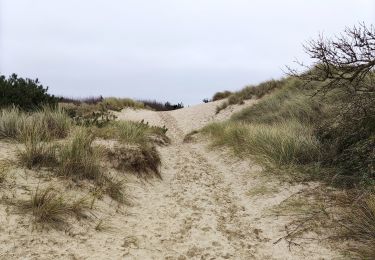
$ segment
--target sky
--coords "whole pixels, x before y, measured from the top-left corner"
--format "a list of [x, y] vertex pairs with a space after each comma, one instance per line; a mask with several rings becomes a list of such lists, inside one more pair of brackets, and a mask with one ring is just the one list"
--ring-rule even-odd
[[347, 26], [352, 26], [361, 22], [375, 25], [375, 0], [316, 0], [312, 1], [294, 0], [107, 0], [66, 0], [62, 1], [40, 0], [0, 0], [0, 74], [7, 75], [15, 73], [22, 77], [39, 78], [43, 85], [49, 86], [49, 93], [71, 97], [110, 96], [178, 102], [190, 105], [201, 103], [203, 98], [210, 98], [215, 92], [225, 90], [238, 90], [245, 86], [284, 76], [285, 65], [292, 65], [295, 60], [310, 62], [301, 45], [322, 33], [327, 36], [338, 34]]

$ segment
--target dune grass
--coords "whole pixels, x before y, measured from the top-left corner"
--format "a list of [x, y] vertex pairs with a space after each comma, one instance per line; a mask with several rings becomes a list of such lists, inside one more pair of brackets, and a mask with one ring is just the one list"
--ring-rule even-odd
[[218, 92], [213, 96], [219, 95], [219, 97], [225, 97], [229, 99], [224, 102], [216, 108], [216, 114], [230, 105], [237, 104], [243, 104], [244, 100], [248, 100], [254, 98], [259, 99], [266, 95], [271, 93], [277, 89], [283, 88], [286, 85], [293, 84], [298, 80], [290, 78], [278, 80], [271, 80], [263, 82], [255, 86], [248, 86], [236, 92], [231, 93], [225, 92]]
[[169, 139], [166, 135], [167, 129], [161, 127], [151, 126], [144, 122], [120, 121], [115, 121], [102, 128], [96, 128], [94, 129], [96, 136], [106, 139], [117, 139], [124, 143], [144, 145], [144, 144], [153, 142], [161, 144], [165, 144], [169, 143]]
[[358, 244], [352, 247], [349, 249], [363, 259], [375, 259], [375, 246], [374, 248], [375, 240], [375, 193], [370, 193], [359, 199], [355, 199], [355, 203], [350, 212], [346, 215], [344, 220], [345, 226], [348, 231], [348, 235], [356, 240]]
[[144, 108], [144, 104], [141, 102], [139, 102], [129, 98], [124, 98], [106, 97], [108, 98], [104, 98], [102, 102], [105, 107], [110, 110], [119, 111], [127, 107], [138, 109]]
[[36, 136], [36, 132], [39, 140], [48, 140], [56, 138], [63, 138], [67, 136], [71, 127], [71, 120], [63, 110], [59, 109], [53, 109], [48, 107], [44, 107], [36, 112], [29, 113], [22, 111], [15, 107], [4, 109], [0, 110], [0, 138], [10, 139], [25, 142], [32, 135]]
[[43, 189], [39, 189], [39, 186], [28, 200], [20, 201], [18, 204], [19, 209], [23, 212], [31, 212], [37, 222], [48, 224], [55, 224], [64, 223], [67, 217], [72, 216], [79, 217], [77, 218], [86, 216], [85, 212], [89, 210], [89, 204], [87, 198], [74, 199], [65, 197], [58, 191], [54, 187], [50, 187]]
[[16, 138], [19, 134], [20, 129], [23, 124], [25, 119], [26, 119], [26, 114], [22, 113], [21, 113], [19, 109], [15, 107], [10, 107], [12, 108], [2, 109], [0, 111], [0, 138], [4, 139], [5, 138]]
[[76, 180], [81, 179], [98, 180], [102, 176], [99, 163], [100, 157], [100, 152], [91, 145], [94, 140], [94, 135], [87, 130], [82, 128], [77, 130], [71, 141], [61, 146], [59, 150], [58, 157], [58, 166], [57, 173], [62, 176], [70, 177]]
[[159, 170], [161, 163], [161, 159], [159, 154], [155, 146], [150, 144], [144, 144], [139, 146], [129, 145], [121, 145], [108, 150], [107, 153], [109, 160], [114, 167], [115, 168], [120, 171], [129, 171], [134, 173], [143, 178], [155, 177], [161, 178]]
[[52, 144], [48, 144], [50, 143], [36, 141], [35, 139], [25, 140], [25, 147], [18, 151], [18, 157], [21, 165], [25, 166], [30, 169], [34, 167], [51, 167], [57, 165], [56, 154], [56, 147]]
[[210, 124], [202, 129], [203, 133], [209, 134], [213, 139], [213, 145], [225, 145], [231, 148], [237, 154], [243, 156], [250, 156], [268, 164], [270, 163], [279, 166], [292, 166], [298, 164], [307, 164], [319, 160], [320, 154], [320, 144], [313, 134], [313, 129], [296, 121], [290, 121], [274, 124], [271, 126], [263, 124], [248, 124], [232, 122]]

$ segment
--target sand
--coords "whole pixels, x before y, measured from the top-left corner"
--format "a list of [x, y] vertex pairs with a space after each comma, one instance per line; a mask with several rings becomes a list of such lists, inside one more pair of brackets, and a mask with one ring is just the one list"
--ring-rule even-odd
[[[250, 161], [244, 161], [233, 157], [225, 150], [211, 149], [205, 139], [189, 143], [183, 143], [184, 135], [211, 122], [225, 120], [233, 113], [256, 102], [251, 100], [242, 105], [231, 106], [215, 115], [216, 106], [222, 101], [212, 102], [169, 112], [160, 112], [126, 109], [117, 113], [118, 120], [144, 120], [154, 125], [165, 126], [172, 141], [171, 145], [159, 148], [162, 157], [161, 180], [151, 180], [145, 183], [131, 176], [128, 179], [128, 193], [133, 202], [132, 206], [119, 206], [109, 200], [99, 201], [96, 206], [96, 219], [106, 221], [112, 228], [101, 232], [95, 230], [92, 224], [85, 220], [77, 221], [69, 230], [61, 231], [52, 229], [46, 230], [35, 229], [29, 216], [24, 216], [13, 213], [10, 207], [0, 203], [0, 259], [179, 259], [332, 259], [339, 255], [326, 244], [315, 240], [301, 247], [290, 249], [284, 240], [274, 244], [280, 237], [285, 235], [284, 226], [291, 221], [290, 217], [271, 214], [271, 209], [302, 189], [311, 184], [295, 184], [281, 183], [268, 177], [259, 166]], [[35, 172], [15, 169], [6, 187], [0, 189], [1, 195], [6, 197], [27, 195], [30, 184], [36, 185], [40, 181]], [[0, 143], [0, 159], [8, 156], [8, 144]], [[250, 192], [266, 185], [274, 188], [271, 192], [255, 193]], [[79, 190], [66, 190], [71, 193]], [[8, 187], [10, 191], [4, 191]]]

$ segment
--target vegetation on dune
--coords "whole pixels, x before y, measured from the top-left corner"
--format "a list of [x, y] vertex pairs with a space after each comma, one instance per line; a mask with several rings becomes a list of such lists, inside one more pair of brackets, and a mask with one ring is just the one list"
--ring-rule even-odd
[[361, 26], [347, 29], [343, 34], [333, 40], [322, 38], [311, 42], [305, 47], [307, 52], [316, 62], [301, 73], [290, 69], [290, 76], [279, 81], [266, 82], [254, 87], [248, 87], [229, 96], [227, 101], [218, 107], [218, 111], [231, 104], [240, 103], [245, 99], [265, 96], [257, 103], [233, 115], [228, 122], [210, 124], [201, 130], [211, 137], [214, 145], [224, 145], [229, 147], [238, 155], [252, 157], [264, 164], [279, 169], [286, 166], [290, 171], [317, 180], [328, 180], [328, 184], [341, 185], [347, 192], [366, 195], [349, 196], [345, 199], [352, 210], [345, 220], [350, 235], [360, 243], [353, 249], [361, 258], [370, 259], [375, 257], [373, 247], [375, 236], [373, 230], [375, 226], [374, 207], [375, 161], [375, 51], [375, 34], [374, 27]]
[[117, 111], [121, 111], [122, 109], [127, 107], [139, 109], [144, 108], [144, 104], [141, 102], [135, 101], [129, 98], [123, 98], [107, 97], [109, 98], [104, 98], [104, 100], [102, 101], [104, 105], [107, 109]]
[[183, 103], [171, 104], [173, 103], [168, 102], [162, 103], [164, 102], [159, 102], [155, 100], [139, 100], [139, 102], [143, 103], [145, 107], [146, 108], [157, 111], [168, 111], [173, 110], [180, 109], [184, 107]]
[[230, 105], [237, 104], [242, 104], [246, 100], [254, 98], [258, 99], [268, 94], [277, 89], [282, 87], [288, 79], [283, 79], [281, 80], [272, 80], [261, 83], [256, 86], [248, 86], [237, 92], [232, 93], [227, 91], [223, 92], [219, 92], [214, 95], [213, 100], [217, 100], [225, 98], [229, 99], [218, 105], [216, 109], [216, 114]]
[[31, 195], [29, 199], [18, 202], [18, 207], [21, 212], [31, 212], [35, 218], [36, 221], [41, 223], [48, 224], [55, 224], [64, 223], [67, 217], [74, 216], [78, 218], [87, 216], [86, 214], [89, 210], [89, 204], [87, 198], [73, 199], [64, 197], [62, 194], [52, 187], [47, 187], [49, 188], [41, 189], [37, 188], [35, 192]]
[[223, 99], [228, 97], [233, 93], [230, 91], [222, 91], [224, 92], [219, 92], [215, 93], [213, 97], [212, 96], [212, 101], [215, 101]]
[[76, 180], [83, 179], [94, 180], [98, 180], [102, 176], [99, 163], [100, 158], [99, 157], [100, 155], [98, 150], [93, 148], [92, 143], [94, 139], [94, 135], [85, 129], [79, 129], [76, 133], [71, 141], [61, 146], [59, 150], [58, 157], [58, 166], [57, 173], [63, 176], [70, 177]]
[[214, 145], [226, 145], [232, 148], [235, 153], [242, 156], [250, 155], [263, 162], [278, 166], [292, 166], [298, 164], [302, 165], [314, 162], [320, 160], [320, 145], [313, 133], [312, 127], [300, 123], [296, 121], [290, 121], [271, 125], [259, 124], [246, 124], [233, 122], [219, 123], [212, 124], [203, 128], [203, 132], [211, 135], [214, 141]]
[[45, 87], [39, 83], [38, 79], [34, 80], [26, 78], [20, 78], [15, 74], [13, 74], [7, 78], [4, 76], [0, 75], [0, 108], [12, 106], [17, 106], [25, 110], [34, 110], [40, 108], [45, 105], [53, 106], [57, 104], [57, 100], [54, 96], [47, 93], [49, 87]]
[[29, 139], [31, 134], [40, 141], [66, 137], [68, 135], [71, 125], [71, 119], [60, 109], [53, 109], [49, 107], [44, 107], [32, 113], [25, 112], [15, 107], [2, 109], [0, 112], [0, 139], [3, 138], [11, 139], [19, 141], [25, 141]]

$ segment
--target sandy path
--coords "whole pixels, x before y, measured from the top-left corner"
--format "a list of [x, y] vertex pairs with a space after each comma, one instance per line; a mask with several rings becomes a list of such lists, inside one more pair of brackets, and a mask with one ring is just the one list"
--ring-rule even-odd
[[169, 135], [172, 139], [172, 145], [160, 149], [163, 160], [162, 174], [163, 180], [152, 185], [148, 190], [140, 192], [137, 196], [137, 205], [132, 208], [132, 216], [129, 221], [130, 225], [129, 230], [132, 235], [129, 239], [133, 244], [133, 248], [129, 248], [125, 255], [131, 259], [299, 259], [303, 257], [309, 259], [332, 259], [331, 252], [321, 245], [311, 244], [301, 250], [291, 252], [284, 241], [274, 246], [273, 242], [284, 235], [283, 228], [289, 219], [278, 218], [269, 214], [268, 210], [301, 189], [301, 184], [296, 186], [275, 184], [280, 186], [274, 195], [256, 196], [249, 196], [245, 194], [253, 188], [262, 185], [273, 185], [272, 181], [260, 177], [260, 167], [236, 160], [218, 152], [207, 150], [207, 144], [201, 143], [182, 143], [184, 135], [193, 129], [200, 127], [211, 121], [225, 119], [225, 116], [219, 117], [215, 116], [213, 105], [209, 104], [198, 108], [194, 107], [170, 112], [135, 111], [127, 110], [120, 115], [120, 119], [139, 120], [143, 119], [153, 124], [167, 126]]

